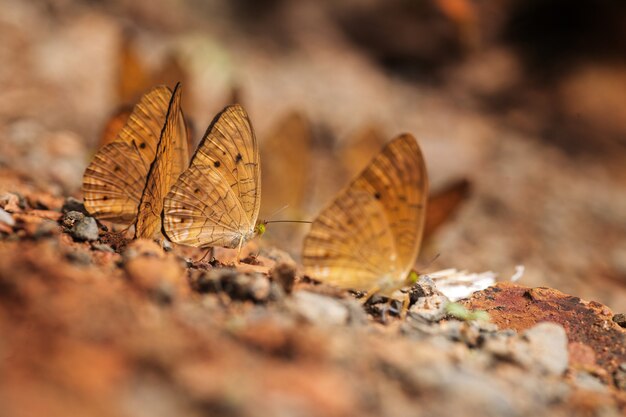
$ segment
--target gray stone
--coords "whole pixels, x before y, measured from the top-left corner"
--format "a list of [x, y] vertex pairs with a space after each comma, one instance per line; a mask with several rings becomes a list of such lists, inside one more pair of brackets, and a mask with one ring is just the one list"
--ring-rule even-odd
[[13, 227], [15, 225], [15, 221], [10, 213], [1, 208], [0, 209], [0, 222], [4, 223], [9, 226]]
[[608, 390], [607, 386], [602, 383], [598, 378], [588, 372], [582, 371], [577, 371], [573, 376], [573, 381], [576, 385], [578, 387], [585, 390], [590, 391], [603, 392], [607, 392]]
[[548, 374], [557, 375], [561, 375], [567, 370], [569, 358], [568, 353], [568, 342], [566, 333], [563, 327], [559, 324], [547, 322], [542, 322], [529, 329], [523, 333], [523, 337], [528, 343], [528, 352], [534, 365], [541, 371]]
[[104, 252], [115, 253], [115, 251], [110, 245], [99, 243], [95, 244], [92, 244], [92, 248], [96, 250]]
[[64, 214], [72, 211], [79, 212], [85, 215], [89, 215], [85, 208], [83, 202], [73, 197], [68, 197], [64, 202], [61, 210]]
[[293, 308], [298, 314], [311, 323], [326, 325], [342, 325], [348, 322], [349, 314], [348, 310], [340, 301], [330, 297], [306, 291], [296, 291], [293, 295], [290, 301]]
[[70, 231], [70, 233], [74, 239], [81, 241], [93, 241], [97, 240], [99, 236], [99, 232], [97, 224], [94, 218], [90, 217], [85, 217], [81, 220], [76, 222]]
[[616, 323], [621, 327], [626, 328], [626, 314], [620, 313], [618, 313], [613, 316], [612, 320]]
[[449, 301], [444, 295], [435, 295], [431, 296], [418, 298], [409, 310], [409, 314], [414, 317], [419, 317], [432, 322], [441, 321], [446, 315], [446, 306]]
[[78, 211], [67, 211], [61, 219], [61, 224], [68, 232], [77, 223], [84, 220], [85, 216], [84, 214]]
[[623, 362], [614, 373], [614, 376], [613, 374], [615, 385], [621, 390], [626, 391], [626, 362]]

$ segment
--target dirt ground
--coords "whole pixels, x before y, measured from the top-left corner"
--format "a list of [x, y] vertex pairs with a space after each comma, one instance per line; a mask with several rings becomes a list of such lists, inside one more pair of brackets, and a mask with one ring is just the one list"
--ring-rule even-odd
[[[483, 3], [466, 0], [403, 1], [204, 2], [189, 0], [87, 2], [75, 0], [1, 1], [0, 6], [0, 321], [0, 415], [190, 415], [250, 416], [417, 415], [623, 415], [626, 411], [626, 311], [626, 63], [626, 8], [617, 2], [601, 1], [590, 12], [585, 1]], [[109, 224], [99, 226], [96, 240], [81, 239], [68, 212], [81, 210], [81, 174], [97, 148], [109, 117], [155, 84], [183, 82], [183, 107], [198, 140], [213, 116], [229, 102], [241, 102], [249, 113], [264, 154], [263, 217], [311, 219], [377, 150], [378, 143], [406, 131], [416, 136], [424, 152], [434, 194], [453, 183], [466, 184], [448, 211], [430, 214], [442, 219], [429, 233], [416, 268], [425, 273], [450, 268], [475, 272], [493, 271], [501, 283], [462, 302], [469, 309], [486, 310], [491, 322], [475, 321], [442, 306], [439, 292], [426, 281], [413, 288], [411, 313], [402, 320], [379, 299], [364, 307], [352, 294], [303, 278], [298, 262], [305, 225], [276, 225], [245, 248], [251, 256], [236, 270], [223, 266], [234, 254], [220, 250], [198, 263], [205, 251], [180, 247], [164, 253], [155, 242], [129, 240]], [[295, 156], [271, 144], [288, 135], [307, 136]], [[519, 265], [525, 270], [519, 282], [509, 283]]]

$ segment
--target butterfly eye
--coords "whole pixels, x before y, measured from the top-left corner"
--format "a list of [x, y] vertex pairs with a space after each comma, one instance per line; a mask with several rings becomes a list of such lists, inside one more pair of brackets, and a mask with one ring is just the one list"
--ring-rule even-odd
[[265, 223], [259, 223], [256, 227], [256, 233], [258, 236], [262, 236], [266, 231], [266, 227]]

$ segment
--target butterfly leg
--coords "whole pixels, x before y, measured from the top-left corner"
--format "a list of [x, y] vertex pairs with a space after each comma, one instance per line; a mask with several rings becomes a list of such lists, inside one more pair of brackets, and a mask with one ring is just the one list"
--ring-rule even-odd
[[241, 237], [239, 242], [237, 255], [236, 259], [235, 264], [236, 265], [240, 263], [240, 257], [242, 250], [243, 241], [243, 237]]
[[376, 286], [366, 292], [366, 293], [360, 300], [361, 304], [366, 304], [374, 295], [380, 291], [380, 287]]
[[203, 256], [195, 262], [201, 262], [205, 260], [209, 254], [209, 253], [213, 254], [213, 247], [209, 247]]
[[410, 304], [410, 294], [406, 293], [402, 301], [402, 306], [400, 314], [400, 318], [402, 319], [406, 318]]

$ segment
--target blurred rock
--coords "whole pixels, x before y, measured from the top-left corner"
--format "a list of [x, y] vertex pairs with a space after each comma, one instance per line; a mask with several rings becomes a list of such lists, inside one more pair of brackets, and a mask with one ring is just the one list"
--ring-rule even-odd
[[271, 278], [281, 286], [285, 292], [285, 293], [290, 294], [292, 291], [295, 283], [296, 275], [296, 269], [294, 265], [289, 263], [281, 262], [274, 267], [270, 272]]
[[185, 271], [182, 264], [173, 254], [164, 252], [158, 243], [145, 239], [137, 239], [127, 246], [122, 255], [124, 269], [131, 282], [139, 289], [145, 292], [160, 303], [169, 304], [178, 297], [188, 292], [188, 287], [185, 277]]
[[[619, 365], [626, 360], [626, 331], [611, 319], [615, 316], [609, 308], [599, 303], [586, 301], [550, 288], [531, 288], [507, 282], [500, 282], [494, 286], [474, 294], [470, 299], [462, 302], [467, 308], [487, 311], [492, 322], [500, 328], [508, 328], [522, 332], [531, 328], [539, 323], [548, 321], [560, 324], [565, 329], [572, 353], [577, 354], [571, 357], [571, 366], [590, 367], [589, 361], [594, 361], [593, 365], [602, 369], [605, 375], [612, 375]], [[557, 369], [564, 359], [553, 359], [555, 367], [547, 366], [552, 370]], [[536, 334], [541, 339], [541, 331]], [[559, 331], [554, 330], [555, 336]], [[576, 363], [580, 359], [583, 363]]]
[[24, 203], [24, 199], [20, 195], [13, 193], [6, 193], [0, 197], [0, 206], [8, 212], [15, 213], [19, 213], [25, 208]]
[[612, 320], [620, 326], [620, 327], [625, 328], [626, 328], [626, 314], [620, 313], [618, 313], [613, 316]]
[[432, 295], [434, 296], [419, 297], [409, 309], [409, 314], [420, 317], [428, 321], [435, 322], [443, 319], [446, 315], [446, 306], [450, 301], [444, 295]]
[[549, 374], [556, 375], [562, 375], [568, 367], [568, 352], [567, 348], [568, 342], [566, 333], [563, 327], [559, 324], [547, 322], [543, 322], [538, 324], [525, 332], [523, 336], [528, 342], [528, 352], [535, 364], [543, 371]]
[[65, 200], [61, 209], [62, 213], [67, 213], [71, 211], [79, 212], [85, 215], [90, 215], [85, 208], [83, 202], [75, 198], [70, 196]]
[[333, 298], [314, 293], [307, 291], [296, 291], [292, 296], [290, 300], [290, 304], [297, 314], [298, 314], [308, 321], [320, 325], [345, 325], [349, 317], [347, 308], [339, 301]]
[[96, 244], [92, 244], [92, 248], [99, 251], [111, 253], [115, 253], [115, 251], [110, 245], [99, 243], [94, 243]]
[[[84, 217], [81, 219], [75, 220], [75, 222], [71, 228], [70, 233], [72, 237], [79, 241], [94, 241], [98, 240], [99, 234], [98, 227], [96, 221], [93, 217]], [[77, 212], [69, 212], [72, 213], [79, 213]]]
[[623, 362], [618, 368], [615, 372], [613, 376], [616, 387], [620, 389], [621, 390], [626, 391], [626, 362]]
[[595, 376], [588, 372], [584, 371], [576, 371], [572, 376], [574, 384], [579, 388], [589, 391], [603, 392], [607, 392], [608, 390], [607, 386], [599, 379]]
[[78, 211], [69, 211], [65, 213], [61, 219], [61, 224], [68, 233], [75, 225], [77, 223], [84, 220], [85, 216], [84, 214]]
[[4, 210], [5, 209], [0, 209], [0, 222], [4, 223], [6, 225], [11, 227], [15, 225], [15, 221], [11, 215], [11, 214]]

